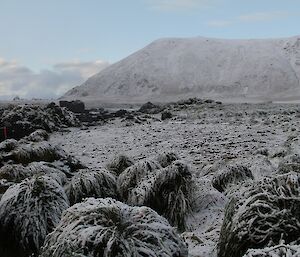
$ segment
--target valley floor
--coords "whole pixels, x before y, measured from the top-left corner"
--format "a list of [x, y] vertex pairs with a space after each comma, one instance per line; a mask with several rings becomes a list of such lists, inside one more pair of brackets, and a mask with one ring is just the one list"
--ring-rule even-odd
[[145, 116], [141, 124], [137, 124], [129, 120], [116, 119], [103, 125], [82, 129], [76, 128], [72, 129], [68, 132], [57, 132], [52, 135], [50, 141], [60, 145], [64, 149], [78, 158], [89, 167], [105, 167], [106, 163], [116, 154], [123, 153], [131, 157], [135, 160], [152, 157], [161, 152], [174, 152], [193, 169], [198, 185], [203, 188], [203, 193], [200, 197], [203, 203], [199, 208], [197, 215], [190, 219], [190, 230], [182, 234], [188, 243], [190, 256], [196, 257], [215, 256], [217, 243], [224, 212], [224, 208], [228, 200], [226, 196], [220, 193], [211, 186], [211, 179], [218, 166], [227, 163], [240, 163], [250, 168], [256, 180], [266, 176], [270, 176], [274, 173], [281, 159], [287, 152], [300, 153], [299, 143], [300, 135], [300, 106], [289, 104], [217, 104], [213, 103], [199, 106], [195, 105], [168, 108], [173, 115], [172, 119], [161, 121], [160, 114]]

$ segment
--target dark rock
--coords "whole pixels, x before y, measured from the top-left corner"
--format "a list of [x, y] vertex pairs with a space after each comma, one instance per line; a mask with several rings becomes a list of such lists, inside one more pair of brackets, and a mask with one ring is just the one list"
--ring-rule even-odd
[[134, 120], [135, 119], [134, 115], [130, 114], [126, 116], [125, 120]]
[[74, 100], [76, 101], [59, 101], [60, 108], [61, 107], [65, 107], [69, 110], [75, 113], [83, 113], [85, 110], [85, 105], [82, 101], [78, 100]]
[[99, 125], [99, 122], [102, 123], [115, 118], [116, 116], [117, 115], [113, 112], [107, 112], [109, 111], [102, 109], [104, 108], [100, 108], [98, 109], [93, 109], [84, 111], [86, 112], [81, 113], [77, 113], [76, 116], [84, 125], [88, 126], [92, 126]]
[[42, 129], [48, 132], [58, 131], [60, 128], [67, 127], [76, 126], [80, 126], [79, 120], [75, 117], [73, 113], [65, 109], [58, 106], [54, 103], [49, 103], [46, 107], [42, 107], [37, 105], [21, 105], [10, 108], [4, 111], [1, 118], [0, 123], [7, 127], [7, 137], [12, 138], [19, 139], [30, 134], [38, 129]]
[[163, 111], [165, 112], [162, 112], [161, 116], [161, 120], [164, 120], [172, 118], [172, 113], [168, 111]]
[[139, 111], [143, 113], [152, 114], [156, 114], [162, 111], [162, 108], [161, 107], [150, 102], [148, 102], [144, 104], [140, 107]]
[[127, 113], [128, 115], [128, 111], [123, 109], [116, 111], [114, 115], [116, 116], [114, 117], [124, 117]]

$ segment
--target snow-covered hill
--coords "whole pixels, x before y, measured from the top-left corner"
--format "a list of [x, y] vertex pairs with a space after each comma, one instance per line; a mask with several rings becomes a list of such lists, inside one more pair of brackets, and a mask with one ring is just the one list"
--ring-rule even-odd
[[152, 43], [141, 50], [114, 64], [90, 78], [82, 85], [74, 88], [65, 94], [63, 98], [90, 100], [99, 100], [105, 102], [143, 102], [147, 100], [154, 101], [167, 101], [194, 96], [201, 97], [223, 98], [260, 99], [269, 100], [300, 99], [300, 36], [283, 39], [230, 40], [204, 38], [202, 37], [183, 39], [161, 39]]

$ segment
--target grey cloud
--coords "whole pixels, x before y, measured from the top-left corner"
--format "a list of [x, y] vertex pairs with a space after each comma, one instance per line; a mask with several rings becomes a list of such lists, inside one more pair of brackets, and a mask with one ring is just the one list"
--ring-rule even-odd
[[10, 99], [17, 95], [23, 98], [56, 98], [58, 97], [73, 87], [82, 83], [89, 77], [105, 68], [109, 65], [108, 62], [102, 61], [86, 62], [74, 61], [54, 64], [52, 69], [46, 70], [42, 70], [39, 72], [35, 72], [30, 69], [15, 62], [2, 59], [0, 59], [0, 99]]

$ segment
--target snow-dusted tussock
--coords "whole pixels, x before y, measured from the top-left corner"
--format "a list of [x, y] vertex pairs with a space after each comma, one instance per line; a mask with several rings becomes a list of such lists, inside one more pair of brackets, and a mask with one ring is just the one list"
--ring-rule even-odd
[[0, 246], [1, 250], [5, 249], [7, 251], [12, 252], [12, 256], [24, 257], [32, 254], [36, 255], [42, 245], [47, 234], [52, 231], [59, 222], [63, 211], [69, 206], [67, 197], [62, 187], [54, 180], [47, 176], [37, 176], [31, 179], [27, 179], [20, 183], [10, 187], [2, 197], [0, 204]]
[[153, 257], [168, 257], [172, 256], [183, 257], [188, 257], [188, 251], [185, 244], [166, 220], [151, 209], [146, 207], [132, 207], [110, 198], [102, 199], [89, 198], [82, 203], [77, 204], [71, 207], [64, 212], [61, 222], [52, 233], [48, 235], [40, 257], [68, 257], [72, 256], [91, 257], [97, 256], [106, 257], [138, 257], [142, 256]]
[[0, 179], [6, 179], [7, 181], [16, 182], [16, 183], [20, 182], [26, 178], [32, 177], [32, 176], [36, 174], [35, 171], [35, 169], [32, 173], [30, 169], [22, 165], [18, 164], [11, 164], [13, 165], [7, 164], [9, 165], [4, 165], [0, 170]]
[[28, 164], [32, 162], [38, 162], [42, 161], [49, 162], [60, 161], [69, 167], [70, 172], [76, 171], [76, 170], [81, 168], [85, 168], [79, 160], [68, 154], [64, 150], [58, 146], [55, 146], [46, 141], [38, 142], [29, 142], [25, 140], [16, 141], [5, 140], [7, 141], [2, 142], [2, 150], [0, 147], [0, 161], [2, 161], [2, 166], [6, 162], [11, 161], [16, 164]]
[[0, 153], [3, 152], [8, 152], [16, 148], [19, 144], [17, 140], [13, 139], [8, 139], [0, 143]]
[[134, 163], [134, 161], [130, 158], [127, 156], [123, 154], [119, 154], [119, 155], [114, 156], [106, 166], [107, 169], [114, 172], [118, 175], [122, 173], [125, 169], [133, 165]]
[[218, 257], [236, 257], [243, 256], [249, 248], [263, 248], [267, 246], [274, 246], [278, 244], [283, 240], [286, 244], [299, 243], [300, 223], [300, 218], [299, 214], [300, 206], [300, 176], [296, 173], [287, 173], [289, 174], [280, 175], [273, 178], [267, 178], [255, 184], [240, 194], [239, 198], [232, 198], [226, 208], [225, 216], [220, 236], [218, 247]]
[[0, 196], [1, 198], [2, 194], [4, 194], [10, 186], [14, 185], [14, 183], [12, 182], [10, 182], [4, 179], [0, 179], [0, 192], [1, 196]]
[[283, 244], [272, 247], [268, 247], [263, 249], [252, 249], [248, 250], [246, 254], [242, 257], [299, 257], [300, 255], [300, 246], [298, 245], [286, 245]]
[[175, 153], [171, 152], [163, 152], [165, 153], [160, 153], [157, 157], [156, 159], [163, 168], [164, 168], [168, 166], [174, 162], [175, 161], [179, 159], [179, 158]]
[[218, 191], [223, 192], [227, 190], [230, 186], [239, 184], [240, 183], [244, 181], [249, 179], [253, 179], [253, 175], [250, 169], [241, 165], [226, 165], [226, 166], [222, 168], [216, 172], [213, 177], [212, 182], [213, 187], [217, 189]]
[[0, 179], [5, 179], [8, 181], [17, 183], [27, 178], [29, 178], [35, 175], [40, 174], [46, 174], [50, 176], [54, 175], [52, 174], [57, 174], [57, 175], [60, 179], [62, 183], [65, 183], [67, 178], [65, 174], [61, 171], [53, 166], [49, 163], [43, 162], [33, 162], [26, 166], [24, 166], [21, 164], [7, 164], [0, 168]]
[[151, 160], [142, 160], [129, 167], [120, 174], [117, 180], [117, 183], [118, 191], [121, 197], [126, 201], [128, 200], [128, 196], [130, 192], [131, 189], [136, 187], [143, 179], [145, 177], [152, 174], [154, 171], [162, 168], [158, 162]]
[[39, 129], [33, 132], [28, 136], [27, 135], [26, 140], [34, 142], [47, 141], [49, 139], [49, 135], [46, 131], [42, 129]]
[[90, 197], [100, 198], [104, 198], [108, 197], [117, 198], [116, 177], [111, 173], [105, 170], [88, 170], [83, 170], [74, 175], [70, 183], [66, 186], [66, 191], [71, 205], [80, 202], [85, 198]]
[[195, 190], [195, 186], [192, 179], [192, 174], [188, 166], [180, 161], [176, 161], [168, 167], [156, 171], [142, 178], [141, 182], [129, 191], [127, 203], [134, 205], [146, 206], [150, 207], [166, 218], [173, 226], [177, 226], [181, 231], [185, 229], [185, 220], [186, 216], [191, 210], [191, 203], [193, 199], [193, 194]]
[[36, 161], [46, 161], [51, 162], [60, 158], [64, 156], [61, 155], [61, 151], [58, 147], [54, 146], [49, 143], [45, 141], [41, 142], [24, 144], [21, 145], [16, 148], [5, 157], [9, 158], [17, 163], [21, 163], [25, 164]]
[[62, 185], [64, 185], [67, 181], [67, 177], [63, 169], [61, 171], [58, 166], [51, 164], [53, 163], [41, 162], [33, 162], [28, 165], [27, 168], [29, 168], [31, 172], [36, 174], [47, 175], [52, 178], [58, 182]]
[[300, 156], [297, 154], [292, 154], [284, 157], [282, 161], [279, 163], [278, 168], [278, 172], [282, 174], [284, 174], [290, 172], [295, 172], [300, 173]]

